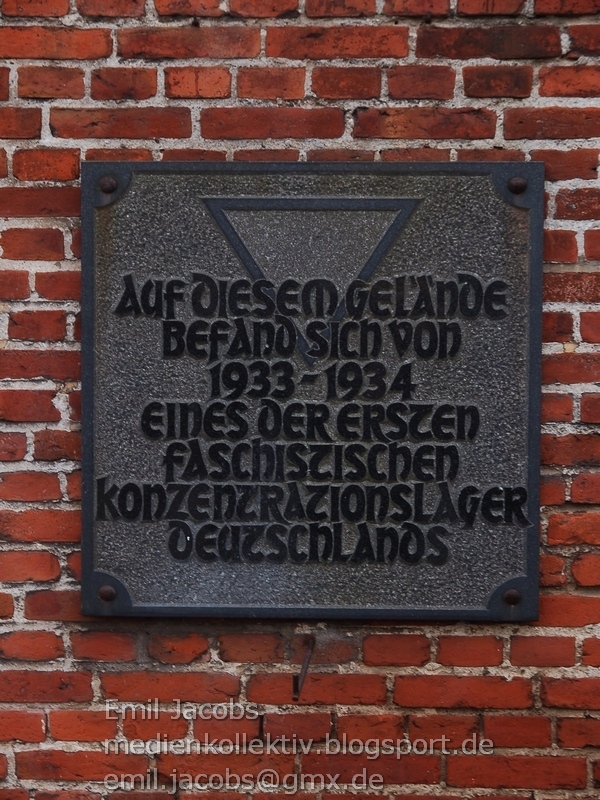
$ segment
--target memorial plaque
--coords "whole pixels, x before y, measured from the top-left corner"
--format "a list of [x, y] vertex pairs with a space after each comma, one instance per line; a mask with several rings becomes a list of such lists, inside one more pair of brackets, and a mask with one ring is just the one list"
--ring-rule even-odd
[[163, 164], [83, 164], [84, 220], [83, 380], [84, 412], [84, 612], [91, 615], [130, 615], [511, 620], [537, 617], [537, 574], [541, 281], [543, 171], [538, 164], [311, 165]]

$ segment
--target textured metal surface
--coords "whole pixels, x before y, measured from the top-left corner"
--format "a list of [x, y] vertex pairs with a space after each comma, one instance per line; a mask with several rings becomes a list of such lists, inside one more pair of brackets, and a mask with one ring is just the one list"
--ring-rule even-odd
[[[84, 610], [91, 614], [533, 619], [537, 610], [537, 556], [541, 238], [543, 174], [539, 165], [160, 165], [84, 164]], [[254, 349], [254, 326], [267, 321], [278, 331], [277, 347]], [[195, 404], [200, 430], [180, 427], [181, 404]], [[322, 310], [313, 289], [302, 292], [308, 281], [325, 280]], [[264, 446], [262, 465], [252, 467], [252, 443]], [[117, 190], [108, 197], [100, 188], [107, 177], [116, 180]], [[526, 178], [526, 188], [516, 195], [508, 186], [514, 178]], [[99, 587], [114, 586], [115, 599], [99, 598]], [[211, 308], [210, 282], [216, 282], [215, 308]], [[347, 288], [360, 277], [356, 290], [345, 302]], [[290, 336], [297, 340], [292, 354], [284, 348]], [[172, 502], [179, 491], [185, 497], [179, 509]], [[277, 299], [274, 315], [264, 310]]]

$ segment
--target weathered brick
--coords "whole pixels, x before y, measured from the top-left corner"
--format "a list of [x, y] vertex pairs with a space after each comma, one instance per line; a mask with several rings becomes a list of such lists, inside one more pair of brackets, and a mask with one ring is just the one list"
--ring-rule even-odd
[[532, 160], [543, 161], [545, 165], [545, 179], [555, 181], [576, 179], [593, 180], [598, 177], [598, 158], [600, 154], [600, 150], [588, 148], [578, 148], [574, 150], [533, 150], [531, 154]]
[[166, 28], [162, 29], [136, 28], [121, 30], [117, 32], [119, 55], [123, 58], [216, 58], [220, 59], [254, 57], [258, 55], [260, 50], [260, 33], [258, 29], [234, 26], [219, 28]]
[[219, 648], [221, 658], [226, 661], [241, 662], [274, 663], [284, 661], [284, 655], [283, 642], [280, 636], [273, 634], [263, 634], [242, 633], [238, 634], [224, 634], [219, 637]]
[[459, 14], [467, 16], [515, 15], [521, 13], [524, 5], [524, 0], [458, 0], [458, 4], [457, 9]]
[[21, 703], [50, 703], [84, 702], [92, 700], [91, 673], [87, 672], [52, 671], [30, 671], [8, 670], [3, 672], [3, 679], [0, 685], [0, 702]]
[[2, 257], [7, 259], [22, 260], [55, 260], [64, 258], [64, 243], [62, 231], [55, 228], [11, 228], [3, 231], [0, 235], [0, 245], [2, 249]]
[[574, 231], [562, 230], [546, 230], [544, 233], [544, 259], [546, 262], [561, 263], [576, 263], [578, 254], [576, 235]]
[[63, 750], [32, 750], [16, 753], [16, 772], [18, 777], [27, 780], [82, 781], [103, 781], [107, 775], [118, 773], [132, 774], [136, 773], [145, 775], [149, 765], [148, 756], [106, 754], [99, 751], [87, 751], [67, 752]]
[[220, 98], [229, 97], [231, 93], [231, 73], [226, 67], [172, 67], [165, 69], [165, 92], [167, 97], [180, 98]]
[[430, 645], [427, 637], [421, 634], [402, 634], [380, 635], [375, 634], [365, 637], [363, 644], [363, 657], [365, 664], [381, 666], [405, 666], [422, 665], [430, 659]]
[[392, 16], [400, 16], [413, 17], [417, 16], [434, 17], [445, 17], [449, 15], [450, 9], [450, 5], [449, 0], [384, 0], [384, 14]]
[[25, 66], [18, 69], [18, 97], [43, 99], [66, 98], [81, 99], [84, 95], [84, 74], [82, 69], [71, 67], [45, 66]]
[[9, 350], [0, 351], [0, 378], [26, 379], [31, 378], [46, 378], [58, 380], [78, 380], [80, 376], [80, 353], [71, 351]]
[[204, 702], [222, 702], [236, 697], [239, 692], [239, 678], [225, 673], [154, 673], [146, 671], [143, 672], [106, 673], [101, 676], [101, 682], [107, 697], [125, 700], [146, 702], [149, 697], [155, 697], [166, 702], [173, 702], [174, 697], [183, 701]]
[[172, 664], [187, 664], [197, 660], [206, 653], [209, 647], [209, 642], [207, 638], [197, 633], [190, 632], [186, 634], [153, 635], [148, 643], [147, 649], [150, 656], [154, 659], [163, 663]]
[[80, 189], [76, 187], [1, 187], [0, 192], [0, 215], [8, 217], [47, 217], [80, 216]]
[[506, 59], [540, 59], [561, 56], [560, 33], [556, 26], [530, 25], [513, 25], [497, 26], [481, 28], [469, 27], [454, 27], [420, 26], [417, 35], [416, 54], [418, 58], [427, 58], [442, 57], [454, 59], [487, 58]]
[[156, 11], [159, 15], [172, 16], [184, 16], [213, 17], [221, 16], [223, 13], [219, 6], [219, 0], [155, 0], [154, 4]]
[[41, 110], [34, 108], [19, 108], [5, 107], [0, 109], [0, 137], [7, 139], [35, 139], [39, 137], [41, 133]]
[[379, 58], [405, 57], [408, 53], [408, 28], [389, 26], [365, 27], [355, 26], [317, 27], [299, 27], [287, 26], [269, 28], [267, 32], [266, 55], [272, 57], [278, 57], [302, 59]]
[[145, 0], [77, 0], [77, 6], [78, 10], [83, 16], [100, 17], [141, 17], [144, 13]]
[[297, 11], [297, 0], [230, 0], [230, 12], [233, 16], [251, 18], [274, 18], [292, 15]]
[[539, 75], [540, 81], [539, 92], [541, 96], [588, 97], [600, 96], [600, 67], [593, 65], [575, 65], [567, 67], [547, 67], [541, 69]]
[[388, 71], [388, 89], [390, 97], [397, 99], [436, 99], [440, 100], [451, 99], [454, 93], [455, 75], [453, 68], [442, 65], [427, 66], [423, 65], [404, 65], [394, 67]]
[[519, 98], [528, 97], [531, 93], [533, 78], [533, 69], [528, 66], [475, 66], [463, 68], [463, 79], [465, 94], [472, 97], [510, 97]]
[[57, 557], [52, 553], [41, 551], [9, 551], [0, 553], [0, 580], [7, 582], [40, 581], [56, 580], [60, 575], [60, 565]]
[[549, 636], [513, 636], [511, 640], [510, 660], [513, 665], [522, 666], [573, 666], [575, 662], [575, 639], [570, 637]]
[[11, 17], [59, 17], [69, 13], [69, 0], [3, 0], [2, 9], [3, 16]]
[[136, 139], [159, 138], [188, 138], [191, 134], [191, 117], [190, 110], [186, 108], [161, 108], [140, 107], [132, 108], [81, 109], [53, 108], [50, 114], [50, 125], [54, 136], [66, 138], [132, 138]]
[[243, 67], [238, 70], [237, 83], [237, 97], [265, 99], [301, 99], [304, 95], [305, 70], [300, 68], [285, 68], [275, 67], [267, 68]]
[[381, 72], [378, 68], [370, 67], [314, 67], [312, 74], [312, 90], [318, 97], [330, 99], [340, 99], [347, 98], [366, 99], [378, 97], [381, 91]]
[[61, 637], [54, 633], [46, 631], [16, 631], [0, 635], [0, 658], [10, 660], [33, 661], [50, 661], [64, 656], [65, 652]]
[[81, 60], [102, 58], [112, 54], [112, 42], [109, 28], [90, 29], [68, 28], [46, 28], [37, 26], [15, 27], [0, 28], [0, 58], [55, 59], [59, 61], [64, 59]]
[[546, 717], [519, 715], [513, 716], [484, 715], [483, 722], [483, 736], [493, 741], [495, 747], [526, 748], [549, 747], [552, 741], [551, 720]]
[[135, 637], [127, 633], [121, 633], [89, 630], [91, 631], [76, 631], [71, 634], [71, 638], [73, 654], [76, 659], [100, 661], [133, 661], [136, 657]]
[[511, 680], [495, 676], [479, 677], [466, 677], [426, 675], [396, 677], [394, 696], [395, 702], [401, 706], [421, 707], [426, 697], [427, 706], [442, 708], [507, 708], [514, 709], [531, 707], [533, 703], [530, 680], [516, 676]]
[[4, 510], [0, 510], [0, 540], [12, 542], [75, 542], [79, 541], [81, 532], [81, 516], [79, 511], [41, 510], [28, 510], [19, 512]]
[[14, 339], [32, 341], [59, 341], [65, 338], [66, 332], [66, 313], [62, 311], [52, 311], [48, 310], [30, 311], [26, 310], [10, 313], [8, 330], [9, 338]]
[[92, 71], [91, 82], [91, 98], [98, 100], [114, 100], [131, 99], [142, 100], [155, 96], [157, 88], [157, 74], [154, 68], [103, 68]]
[[[45, 738], [45, 724], [44, 713], [37, 711], [9, 710], [0, 710], [0, 741], [8, 741], [15, 740], [21, 742], [42, 742]], [[28, 800], [28, 794], [26, 800]]]
[[375, 0], [306, 0], [306, 15], [309, 17], [353, 17], [372, 16], [376, 11], [376, 5]]
[[247, 691], [249, 700], [260, 703], [289, 704], [296, 702], [300, 704], [333, 704], [333, 703], [374, 705], [384, 701], [386, 692], [384, 677], [377, 675], [308, 673], [299, 701], [292, 701], [292, 684], [289, 674], [258, 674], [250, 677]]
[[[587, 587], [596, 587], [600, 586], [600, 555], [593, 553], [586, 553], [580, 555], [573, 561], [571, 571], [574, 578], [578, 586]], [[597, 480], [594, 494], [596, 504], [598, 501], [600, 493], [598, 489], [598, 482]]]
[[452, 138], [459, 139], [476, 139], [491, 138], [495, 135], [496, 113], [486, 109], [462, 108], [424, 108], [379, 108], [358, 109], [355, 114], [354, 136], [359, 138], [440, 139]]
[[542, 398], [541, 410], [542, 422], [560, 422], [572, 420], [573, 410], [573, 402], [571, 397], [567, 394], [543, 393]]
[[69, 300], [79, 300], [81, 292], [81, 273], [74, 271], [62, 271], [60, 272], [43, 272], [37, 273], [35, 285], [36, 290], [40, 296], [48, 300], [58, 301]]
[[480, 755], [452, 756], [448, 757], [447, 771], [449, 786], [473, 786], [495, 788], [523, 788], [556, 790], [561, 789], [580, 789], [585, 787], [587, 780], [586, 758], [572, 758], [557, 756], [510, 756], [488, 755], [484, 758]]
[[586, 258], [590, 260], [600, 260], [600, 229], [598, 230], [587, 230], [584, 234], [584, 246]]
[[342, 109], [332, 108], [316, 108], [312, 109], [294, 108], [218, 108], [204, 108], [201, 113], [201, 129], [204, 137], [210, 139], [241, 139], [292, 138], [335, 138], [342, 135], [344, 128], [344, 118]]
[[8, 472], [1, 475], [0, 482], [0, 499], [10, 501], [43, 501], [60, 499], [61, 493], [57, 475], [40, 472]]
[[490, 666], [499, 665], [503, 661], [502, 640], [493, 636], [439, 636], [438, 644], [437, 662], [443, 664], [451, 666]]
[[508, 108], [504, 114], [504, 124], [505, 138], [509, 140], [520, 139], [571, 139], [575, 129], [579, 138], [593, 138], [600, 135], [600, 108], [581, 108], [541, 107], [539, 108]]

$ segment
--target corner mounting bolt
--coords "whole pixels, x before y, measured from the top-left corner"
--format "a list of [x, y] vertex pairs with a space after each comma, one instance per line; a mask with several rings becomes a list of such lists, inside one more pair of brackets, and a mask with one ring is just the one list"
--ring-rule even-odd
[[516, 589], [509, 589], [504, 593], [503, 598], [505, 603], [510, 606], [514, 606], [520, 603], [522, 598], [521, 593]]
[[113, 586], [109, 585], [104, 585], [99, 588], [98, 595], [100, 599], [106, 602], [111, 602], [115, 600], [117, 596], [116, 590]]
[[521, 194], [525, 192], [527, 188], [527, 180], [522, 177], [512, 177], [508, 182], [508, 188], [511, 193], [516, 194]]
[[99, 181], [99, 186], [102, 192], [106, 194], [110, 194], [114, 192], [117, 188], [117, 181], [113, 177], [109, 176], [103, 176]]

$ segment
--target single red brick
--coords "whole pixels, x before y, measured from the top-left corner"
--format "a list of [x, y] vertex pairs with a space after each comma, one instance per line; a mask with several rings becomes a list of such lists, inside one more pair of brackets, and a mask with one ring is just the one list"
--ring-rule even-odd
[[248, 699], [254, 702], [276, 704], [291, 704], [295, 702], [302, 704], [332, 704], [341, 703], [345, 705], [376, 705], [384, 702], [386, 693], [384, 676], [379, 675], [309, 673], [306, 678], [299, 701], [292, 701], [292, 682], [289, 674], [257, 674], [250, 677], [248, 688]]
[[544, 383], [573, 383], [592, 382], [600, 380], [600, 358], [597, 354], [577, 353], [562, 353], [544, 356], [542, 367], [542, 379]]
[[535, 150], [531, 152], [532, 160], [545, 162], [545, 178], [552, 181], [578, 179], [594, 180], [598, 177], [597, 168], [600, 149], [578, 148], [572, 151], [550, 150]]
[[426, 636], [419, 634], [402, 634], [380, 635], [375, 634], [366, 636], [363, 643], [363, 658], [365, 664], [380, 666], [419, 666], [425, 664], [430, 659], [430, 643]]
[[71, 253], [74, 258], [81, 258], [81, 228], [75, 228], [71, 230]]
[[140, 17], [144, 15], [145, 0], [77, 0], [77, 8], [82, 16], [103, 17]]
[[62, 231], [54, 228], [11, 228], [3, 231], [0, 235], [0, 242], [3, 252], [3, 258], [18, 260], [59, 260], [64, 258], [64, 243]]
[[[126, 707], [118, 714], [123, 717], [123, 733], [130, 740], [136, 738], [146, 740], [166, 735], [167, 739], [185, 738], [188, 726], [188, 720], [183, 716], [176, 717], [175, 712], [165, 712], [159, 711], [157, 716], [153, 709], [152, 718], [142, 719], [138, 710], [135, 714]], [[115, 712], [111, 711], [112, 716], [117, 716]]]
[[501, 664], [503, 659], [502, 640], [492, 636], [440, 636], [438, 640], [438, 652], [436, 662], [451, 666], [493, 666]]
[[162, 160], [167, 161], [225, 161], [227, 155], [225, 151], [221, 151], [198, 149], [167, 149], [162, 151]]
[[565, 492], [566, 486], [564, 478], [558, 475], [542, 475], [540, 489], [540, 501], [542, 505], [561, 505], [565, 503]]
[[[45, 723], [44, 714], [40, 712], [31, 712], [20, 710], [8, 710], [4, 711], [0, 711], [0, 741], [39, 742], [45, 740]], [[0, 800], [12, 800], [8, 795], [4, 799], [0, 789]], [[24, 800], [28, 800], [29, 796], [27, 793]], [[16, 795], [14, 800], [17, 800]]]
[[50, 126], [54, 136], [68, 138], [136, 138], [140, 139], [155, 138], [188, 138], [191, 134], [191, 114], [188, 108], [175, 107], [165, 108], [137, 107], [131, 108], [79, 109], [61, 108], [52, 108], [50, 114]]
[[30, 619], [56, 621], [80, 621], [86, 618], [81, 615], [81, 596], [79, 591], [61, 590], [40, 590], [27, 593], [25, 600], [25, 618]]
[[[504, 131], [506, 139], [572, 139], [573, 131], [577, 131], [578, 138], [593, 138], [600, 135], [600, 108], [581, 108], [541, 107], [539, 108], [514, 108], [506, 110], [504, 116]], [[590, 190], [579, 190], [583, 192]]]
[[476, 715], [451, 715], [437, 714], [422, 716], [410, 714], [409, 719], [409, 739], [414, 742], [417, 738], [424, 739], [428, 742], [435, 740], [441, 741], [441, 736], [446, 736], [445, 746], [453, 748], [461, 745], [467, 739], [472, 740], [472, 735], [478, 731], [478, 721]]
[[544, 230], [544, 259], [546, 262], [559, 263], [576, 263], [578, 255], [577, 241], [575, 231], [561, 230]]
[[45, 299], [57, 301], [70, 300], [79, 300], [81, 293], [81, 273], [74, 271], [62, 271], [60, 272], [40, 272], [36, 274], [36, 281], [35, 288], [39, 295]]
[[[311, 663], [318, 664], [341, 664], [357, 660], [358, 654], [358, 646], [354, 637], [336, 634], [335, 632], [322, 632], [316, 639], [311, 658]], [[304, 659], [309, 642], [306, 635], [295, 635], [291, 637], [290, 648], [290, 663], [302, 664]]]
[[495, 135], [496, 123], [496, 112], [485, 109], [439, 107], [435, 108], [421, 107], [412, 108], [358, 109], [355, 113], [354, 137], [414, 139], [430, 138], [437, 139], [456, 138], [461, 139], [472, 139], [491, 138]]
[[363, 150], [349, 150], [341, 149], [330, 149], [308, 150], [306, 154], [307, 161], [323, 161], [328, 162], [332, 161], [353, 162], [365, 162], [374, 161], [375, 153], [371, 151]]
[[301, 99], [304, 95], [305, 69], [299, 68], [270, 67], [272, 68], [239, 68], [237, 82], [237, 89], [238, 97], [243, 97], [265, 99]]
[[[600, 27], [596, 24], [569, 26], [568, 33], [571, 39], [573, 50], [580, 55], [598, 55], [600, 52]], [[596, 0], [586, 0], [590, 3], [594, 3]], [[597, 11], [596, 7], [593, 11]]]
[[44, 377], [57, 380], [78, 380], [80, 376], [80, 356], [79, 352], [65, 351], [8, 350], [0, 351], [0, 378], [13, 378], [17, 379], [38, 378]]
[[76, 187], [26, 187], [20, 188], [6, 187], [0, 189], [0, 215], [8, 217], [29, 217], [50, 216], [55, 217], [80, 215], [80, 189]]
[[2, 12], [4, 16], [34, 17], [59, 17], [69, 13], [69, 0], [3, 0], [2, 8]]
[[3, 672], [3, 679], [0, 685], [0, 701], [4, 703], [53, 703], [86, 702], [92, 699], [91, 672], [57, 671], [8, 670]]
[[79, 166], [80, 154], [78, 149], [45, 149], [23, 150], [15, 152], [13, 156], [13, 171], [16, 178], [25, 181], [68, 181], [77, 179], [79, 175]]
[[449, 0], [385, 0], [384, 5], [384, 14], [392, 16], [405, 16], [410, 17], [419, 16], [444, 17], [449, 15], [450, 9], [450, 5]]
[[0, 540], [14, 542], [76, 542], [80, 540], [81, 530], [81, 515], [79, 511], [44, 510], [30, 510], [19, 512], [4, 510], [0, 510]]
[[291, 737], [295, 735], [300, 739], [311, 739], [322, 742], [331, 731], [331, 714], [322, 712], [310, 712], [308, 713], [268, 713], [264, 715], [264, 732], [273, 739], [283, 735]]
[[71, 635], [73, 654], [76, 659], [88, 659], [100, 661], [133, 661], [136, 657], [135, 636], [125, 633], [117, 633], [105, 631], [75, 631]]
[[68, 574], [80, 583], [82, 574], [82, 560], [80, 550], [72, 553], [67, 556], [67, 570]]
[[294, 149], [246, 149], [244, 150], [238, 150], [234, 152], [233, 157], [234, 161], [299, 161], [299, 151]]
[[8, 173], [8, 160], [6, 150], [0, 147], [0, 177], [7, 177]]
[[0, 461], [20, 461], [25, 457], [27, 450], [27, 441], [25, 433], [12, 433], [4, 432], [0, 440]]
[[243, 17], [270, 18], [274, 18], [293, 15], [297, 12], [297, 0], [230, 0], [230, 12], [232, 16]]
[[491, 788], [565, 789], [580, 789], [585, 787], [587, 782], [587, 767], [585, 758], [570, 758], [558, 756], [510, 756], [488, 755], [483, 758], [479, 755], [449, 756], [447, 763], [447, 781], [449, 786], [474, 786]]
[[8, 330], [9, 338], [14, 339], [32, 341], [59, 341], [65, 338], [66, 332], [66, 311], [51, 311], [37, 310], [35, 311], [22, 311], [10, 313]]
[[145, 775], [149, 765], [148, 756], [107, 754], [101, 751], [83, 750], [72, 752], [61, 750], [29, 750], [16, 754], [16, 773], [19, 778], [29, 780], [66, 781], [103, 781], [106, 776], [118, 773], [132, 774], [136, 773]]
[[600, 622], [600, 598], [592, 596], [576, 595], [553, 595], [541, 595], [540, 600], [540, 611], [536, 625], [554, 627], [571, 627], [575, 628]]
[[402, 714], [382, 713], [378, 714], [338, 714], [336, 730], [338, 739], [345, 737], [349, 740], [358, 739], [363, 741], [388, 738], [396, 740], [403, 737], [405, 720]]
[[573, 404], [572, 397], [566, 394], [548, 393], [542, 393], [541, 412], [542, 422], [556, 422], [571, 421], [573, 413]]
[[132, 161], [149, 161], [153, 160], [151, 151], [144, 148], [89, 148], [85, 154], [85, 159], [89, 161], [113, 161], [117, 160]]
[[[236, 742], [236, 736], [242, 738], [245, 734], [247, 742], [259, 735], [260, 723], [257, 712], [257, 717], [252, 719], [245, 717], [238, 719], [233, 718], [217, 719], [211, 717], [205, 720], [199, 717], [194, 720], [193, 727], [195, 739], [204, 740], [207, 735], [210, 741], [214, 738], [220, 739], [229, 739]], [[237, 710], [234, 705], [231, 713], [235, 716], [239, 715], [239, 706]]]
[[[510, 660], [513, 665], [520, 666], [573, 666], [575, 662], [575, 639], [571, 637], [547, 636], [514, 636], [511, 640]], [[509, 746], [519, 746], [517, 745], [505, 745]]]
[[77, 471], [67, 474], [67, 495], [69, 499], [78, 501], [82, 499], [82, 475], [81, 471]]
[[591, 273], [562, 273], [548, 274], [544, 276], [544, 302], [566, 302], [589, 303], [600, 302], [600, 273]]
[[46, 430], [34, 432], [34, 456], [36, 460], [49, 461], [61, 460], [65, 459], [70, 460], [81, 460], [81, 436], [79, 432], [58, 430]]
[[567, 582], [566, 563], [564, 557], [545, 554], [540, 554], [540, 582], [541, 586], [548, 587], [562, 586]]
[[492, 27], [460, 27], [452, 28], [433, 26], [422, 26], [418, 29], [416, 52], [417, 58], [433, 58], [438, 56], [454, 59], [483, 58], [508, 59], [533, 59], [557, 57], [561, 55], [560, 33], [558, 27], [541, 25], [496, 25]]
[[582, 312], [580, 318], [581, 334], [583, 341], [594, 343], [600, 342], [600, 312]]
[[30, 501], [57, 500], [61, 498], [61, 493], [57, 475], [38, 472], [12, 472], [3, 474], [0, 478], [0, 499], [12, 501]]
[[495, 747], [525, 748], [548, 747], [552, 744], [551, 720], [547, 717], [519, 715], [513, 716], [486, 715], [483, 719], [483, 736], [493, 741]]
[[[576, 583], [580, 586], [589, 587], [596, 587], [600, 586], [600, 554], [586, 553], [578, 556], [573, 562], [571, 570]], [[595, 493], [596, 499], [598, 503], [598, 489], [599, 481], [596, 481], [596, 489]], [[592, 476], [596, 478], [600, 478], [600, 476]]]
[[551, 15], [567, 15], [590, 14], [597, 12], [597, 0], [535, 0], [535, 12], [538, 16], [546, 14]]
[[69, 394], [70, 416], [70, 419], [75, 420], [81, 420], [81, 391], [71, 391]]
[[219, 8], [219, 0], [155, 0], [154, 4], [156, 11], [159, 15], [184, 16], [215, 17], [222, 16], [224, 12]]
[[341, 99], [345, 98], [368, 99], [380, 96], [381, 89], [381, 72], [379, 68], [371, 67], [314, 67], [312, 75], [312, 90], [319, 97], [331, 99]]
[[587, 393], [582, 395], [581, 406], [581, 418], [582, 422], [588, 422], [595, 423], [600, 422], [600, 394], [592, 393]]
[[203, 136], [208, 139], [256, 139], [279, 138], [336, 138], [342, 135], [344, 128], [344, 117], [343, 110], [339, 108], [219, 108], [206, 108], [201, 111], [201, 127]]
[[253, 57], [258, 56], [260, 51], [260, 32], [258, 28], [250, 28], [239, 26], [229, 26], [218, 28], [213, 27], [163, 28], [134, 28], [117, 31], [118, 53], [122, 58], [214, 58], [223, 59]]
[[0, 30], [0, 58], [53, 59], [61, 61], [66, 59], [83, 60], [102, 58], [110, 55], [113, 49], [110, 28], [92, 29], [28, 26], [22, 27], [5, 27]]
[[574, 718], [562, 718], [557, 721], [557, 741], [559, 746], [569, 748], [596, 747], [600, 747], [600, 720], [596, 719]]
[[144, 671], [142, 672], [107, 673], [101, 674], [101, 684], [107, 697], [123, 700], [147, 702], [148, 698], [157, 698], [161, 701], [172, 702], [175, 697], [183, 702], [191, 701], [199, 703], [208, 702], [226, 702], [239, 695], [239, 677], [224, 673], [203, 673], [199, 672], [179, 673], [168, 672], [156, 673]]
[[591, 666], [600, 666], [600, 638], [587, 638], [583, 640], [582, 657], [583, 664]]
[[155, 95], [157, 88], [157, 74], [155, 68], [103, 68], [92, 71], [91, 82], [91, 97], [97, 100], [146, 99]]
[[580, 513], [562, 513], [554, 514], [549, 518], [548, 535], [548, 544], [553, 545], [582, 544], [600, 544], [600, 513], [592, 512], [582, 512]]
[[524, 5], [524, 0], [458, 0], [458, 5], [457, 10], [460, 15], [471, 16], [503, 15], [504, 16], [520, 14]]
[[11, 660], [38, 661], [50, 661], [64, 656], [64, 647], [61, 637], [54, 633], [45, 631], [16, 631], [0, 635], [0, 658]]
[[308, 17], [354, 17], [371, 16], [376, 13], [376, 5], [375, 0], [306, 0], [305, 12]]
[[0, 593], [0, 618], [12, 618], [14, 613], [14, 600], [11, 594], [5, 593]]
[[474, 66], [463, 68], [463, 76], [465, 95], [473, 97], [514, 97], [519, 98], [528, 97], [531, 93], [533, 78], [533, 71], [531, 67], [525, 66]]
[[2, 390], [0, 394], [0, 419], [13, 422], [42, 421], [56, 421], [60, 419], [60, 412], [52, 403], [56, 393], [52, 390]]
[[40, 551], [9, 551], [0, 553], [0, 580], [7, 582], [38, 581], [44, 581], [55, 580], [60, 577], [60, 565], [56, 556], [52, 553]]
[[471, 148], [457, 151], [457, 161], [464, 162], [473, 161], [477, 162], [518, 161], [525, 161], [525, 154], [519, 151], [513, 150], [507, 150], [496, 147], [486, 149], [481, 149]]
[[152, 635], [147, 647], [149, 655], [154, 659], [163, 663], [172, 664], [187, 664], [197, 660], [206, 653], [209, 647], [209, 640], [200, 634], [191, 632], [186, 634]]
[[34, 139], [39, 138], [41, 131], [41, 110], [33, 108], [15, 108], [5, 107], [0, 109], [0, 137], [7, 139]]
[[382, 161], [389, 161], [415, 162], [422, 161], [449, 161], [450, 157], [450, 149], [438, 149], [426, 147], [409, 148], [395, 148], [382, 151]]
[[228, 68], [222, 67], [174, 67], [165, 69], [165, 93], [167, 97], [180, 98], [222, 98], [229, 97], [231, 93], [231, 74]]
[[584, 234], [584, 245], [586, 258], [590, 260], [600, 260], [600, 230], [587, 230]]
[[541, 96], [590, 97], [600, 96], [600, 67], [593, 65], [575, 65], [567, 67], [546, 67], [541, 69], [539, 74], [540, 82], [539, 92]]
[[454, 93], [455, 75], [453, 68], [441, 65], [428, 66], [420, 65], [406, 65], [394, 67], [388, 71], [388, 89], [390, 97], [397, 99], [451, 99]]
[[567, 342], [571, 340], [573, 332], [573, 318], [571, 314], [567, 312], [544, 312], [542, 319], [542, 338], [544, 342]]
[[574, 708], [587, 710], [600, 708], [600, 678], [554, 678], [542, 676], [541, 695], [543, 704], [550, 707], [567, 708]]
[[495, 676], [476, 677], [472, 676], [467, 677], [430, 675], [410, 676], [396, 677], [394, 699], [398, 705], [412, 707], [422, 707], [425, 702], [429, 707], [446, 708], [507, 708], [514, 709], [531, 707], [533, 703], [531, 691], [531, 683], [529, 679], [517, 677], [510, 680]]
[[93, 792], [69, 790], [63, 789], [59, 791], [36, 791], [35, 796], [35, 800], [99, 800], [98, 794]]
[[550, 465], [572, 466], [579, 465], [595, 465], [600, 463], [600, 438], [597, 434], [583, 435], [576, 434], [561, 436], [556, 436], [549, 434], [543, 434], [542, 439], [541, 456], [543, 464]]
[[323, 59], [384, 58], [405, 57], [408, 53], [408, 29], [404, 27], [386, 26], [367, 27], [361, 26], [346, 26], [324, 27], [308, 26], [302, 27], [286, 26], [269, 28], [267, 32], [266, 55], [270, 57], [281, 57], [291, 59]]
[[282, 639], [279, 635], [273, 634], [226, 634], [219, 637], [220, 656], [224, 661], [270, 663], [281, 662], [285, 659]]
[[46, 66], [30, 66], [28, 67], [20, 67], [18, 71], [18, 97], [43, 99], [64, 98], [81, 99], [84, 95], [84, 71], [78, 68]]
[[6, 67], [2, 67], [0, 70], [0, 100], [9, 100], [9, 86], [10, 70]]
[[117, 720], [107, 718], [107, 711], [96, 711], [61, 709], [59, 710], [51, 710], [48, 715], [49, 729], [51, 737], [56, 740], [96, 742], [117, 737]]

